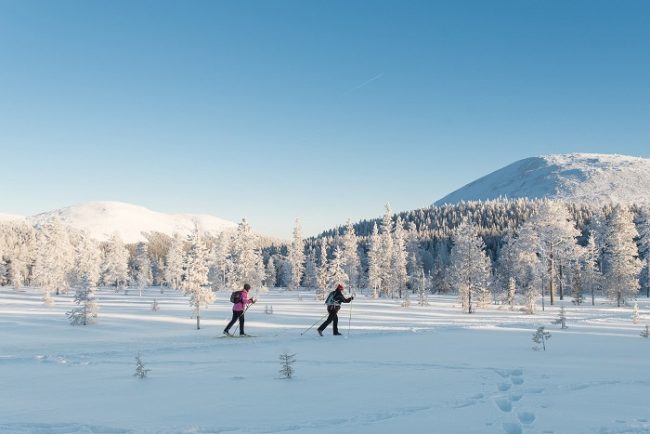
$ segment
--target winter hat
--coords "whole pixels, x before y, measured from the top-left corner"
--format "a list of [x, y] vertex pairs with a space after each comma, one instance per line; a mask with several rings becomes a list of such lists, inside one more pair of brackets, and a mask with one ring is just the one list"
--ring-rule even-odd
[[251, 286], [249, 284], [245, 284], [244, 286], [244, 290], [250, 290]]
[[344, 286], [343, 285], [339, 283], [336, 288], [336, 290], [343, 290], [344, 288]]

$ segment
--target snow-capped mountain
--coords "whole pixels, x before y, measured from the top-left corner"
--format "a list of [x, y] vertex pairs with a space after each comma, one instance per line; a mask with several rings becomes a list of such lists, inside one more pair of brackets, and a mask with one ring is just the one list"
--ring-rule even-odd
[[175, 232], [185, 235], [190, 233], [197, 226], [203, 231], [214, 234], [236, 227], [235, 223], [209, 215], [179, 214], [167, 214], [153, 211], [144, 207], [120, 202], [89, 202], [35, 215], [27, 218], [33, 224], [39, 224], [57, 216], [65, 224], [78, 229], [87, 231], [93, 238], [102, 241], [107, 240], [113, 233], [117, 232], [124, 242], [131, 243], [145, 240], [143, 233], [156, 231], [171, 235]]
[[619, 155], [575, 153], [534, 157], [520, 160], [470, 183], [435, 202], [435, 205], [450, 204], [462, 201], [485, 200], [503, 198], [549, 198], [570, 200], [578, 202], [650, 203], [650, 159]]

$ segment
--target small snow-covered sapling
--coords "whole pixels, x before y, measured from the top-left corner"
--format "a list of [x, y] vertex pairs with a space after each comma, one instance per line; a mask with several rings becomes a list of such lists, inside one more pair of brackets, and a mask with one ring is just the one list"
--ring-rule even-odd
[[532, 339], [537, 345], [533, 346], [534, 351], [538, 351], [539, 349], [539, 345], [541, 344], [543, 350], [545, 351], [545, 343], [549, 338], [550, 340], [551, 336], [550, 332], [546, 332], [543, 326], [542, 326], [538, 328], [534, 334]]
[[644, 330], [641, 331], [640, 336], [645, 337], [643, 338], [648, 338], [650, 335], [650, 329], [648, 325], [646, 325]]
[[285, 351], [284, 353], [280, 354], [279, 358], [281, 363], [281, 368], [279, 372], [282, 379], [291, 379], [295, 371], [292, 365], [295, 363], [295, 354], [290, 354]]
[[135, 372], [133, 376], [143, 379], [147, 377], [147, 374], [152, 370], [150, 369], [146, 369], [144, 364], [141, 359], [139, 354], [135, 357], [136, 361], [136, 368]]

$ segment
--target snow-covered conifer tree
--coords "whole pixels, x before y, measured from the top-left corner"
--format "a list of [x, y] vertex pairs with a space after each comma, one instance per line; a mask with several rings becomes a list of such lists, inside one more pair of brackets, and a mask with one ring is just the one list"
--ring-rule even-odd
[[272, 288], [276, 286], [277, 273], [273, 256], [270, 256], [268, 260], [266, 265], [266, 269], [264, 285], [269, 288]]
[[317, 289], [318, 287], [317, 296], [317, 300], [324, 300], [325, 296], [325, 293], [328, 283], [329, 265], [327, 255], [327, 242], [325, 238], [322, 238], [319, 243], [320, 247], [319, 264], [317, 279]]
[[514, 277], [510, 277], [508, 281], [508, 284], [506, 294], [506, 304], [509, 305], [509, 309], [513, 311], [515, 303], [516, 295], [516, 281]]
[[351, 288], [358, 288], [360, 281], [360, 260], [358, 252], [358, 239], [351, 221], [348, 219], [346, 227], [346, 232], [343, 238], [343, 251], [345, 267], [344, 265], [345, 272], [348, 276], [349, 283]]
[[646, 280], [645, 278], [646, 293], [646, 297], [650, 297], [650, 209], [645, 207], [640, 210], [640, 222], [638, 228], [639, 235], [638, 238], [639, 250], [645, 264]]
[[617, 205], [608, 219], [607, 230], [605, 243], [606, 247], [604, 255], [605, 267], [605, 287], [610, 298], [616, 301], [619, 307], [630, 297], [634, 297], [639, 291], [639, 277], [642, 267], [641, 262], [638, 258], [638, 249], [634, 240], [638, 235], [631, 213], [624, 207]]
[[393, 276], [393, 281], [395, 285], [395, 289], [399, 292], [399, 296], [402, 297], [403, 292], [406, 288], [408, 281], [407, 266], [406, 235], [401, 217], [398, 217], [394, 226], [393, 237], [393, 254], [391, 275]]
[[164, 279], [164, 272], [165, 268], [162, 260], [160, 256], [154, 255], [151, 259], [151, 273], [152, 285], [156, 286], [160, 286], [161, 295], [164, 291], [164, 287], [163, 285]]
[[33, 227], [25, 222], [17, 222], [13, 221], [4, 223], [2, 226], [4, 234], [4, 250], [3, 257], [5, 265], [6, 275], [6, 279], [16, 290], [27, 284], [36, 258], [37, 242], [37, 234]]
[[583, 288], [587, 288], [590, 292], [591, 296], [591, 302], [592, 306], [595, 305], [595, 292], [600, 290], [602, 285], [603, 279], [599, 264], [600, 250], [597, 244], [594, 233], [592, 232], [588, 240], [587, 245], [583, 248], [582, 263], [582, 271], [581, 275]]
[[299, 219], [296, 219], [293, 234], [293, 239], [288, 252], [288, 260], [291, 266], [292, 271], [291, 280], [289, 284], [289, 289], [295, 289], [299, 287], [302, 279], [305, 264], [304, 247], [304, 243], [302, 237], [302, 230]]
[[81, 276], [81, 283], [76, 293], [74, 301], [78, 306], [74, 308], [66, 314], [72, 325], [85, 325], [93, 323], [97, 317], [97, 306], [95, 294], [95, 287], [91, 283], [87, 273]]
[[545, 265], [542, 261], [537, 252], [541, 251], [541, 242], [536, 231], [533, 223], [529, 222], [522, 225], [518, 230], [515, 238], [510, 239], [508, 248], [512, 248], [512, 255], [513, 261], [511, 265], [513, 274], [520, 288], [523, 288], [528, 313], [532, 314], [535, 312], [536, 302], [541, 290], [543, 290], [543, 277], [545, 274]]
[[453, 245], [450, 258], [451, 262], [448, 273], [449, 282], [452, 287], [458, 290], [460, 300], [464, 309], [469, 313], [473, 313], [473, 305], [477, 304], [481, 299], [485, 299], [485, 293], [489, 298], [490, 268], [490, 261], [485, 252], [485, 244], [479, 235], [477, 226], [465, 221], [459, 225], [453, 238]]
[[152, 281], [151, 264], [146, 243], [141, 242], [137, 244], [133, 260], [132, 274], [132, 281], [136, 288], [138, 288], [141, 296], [144, 288], [151, 285]]
[[534, 334], [532, 339], [537, 345], [532, 348], [537, 351], [539, 348], [538, 344], [541, 344], [544, 351], [545, 351], [545, 344], [547, 340], [551, 338], [551, 336], [550, 332], [546, 332], [544, 327], [542, 326], [538, 328]]
[[[496, 286], [505, 291], [506, 304], [511, 304], [507, 301], [509, 298], [508, 292], [511, 287], [511, 279], [515, 279], [515, 271], [517, 260], [515, 253], [515, 241], [516, 236], [514, 230], [509, 228], [505, 235], [503, 236], [496, 263], [496, 277], [495, 286]], [[514, 294], [513, 292], [511, 301], [514, 303]], [[516, 287], [516, 283], [512, 286]]]
[[185, 262], [186, 276], [182, 283], [182, 288], [185, 294], [190, 296], [189, 303], [193, 310], [193, 316], [195, 316], [197, 321], [197, 330], [200, 329], [200, 310], [202, 306], [206, 307], [214, 301], [214, 295], [211, 288], [208, 285], [208, 250], [202, 236], [196, 228], [189, 239], [190, 248], [186, 256]]
[[347, 285], [348, 281], [348, 277], [345, 272], [344, 265], [343, 253], [340, 247], [338, 245], [334, 251], [334, 256], [329, 264], [328, 275], [328, 282], [331, 287], [335, 286], [339, 283]]
[[167, 285], [173, 289], [180, 289], [183, 279], [185, 271], [184, 268], [184, 259], [185, 255], [183, 239], [179, 233], [174, 233], [166, 259], [166, 263], [164, 273], [164, 278]]
[[386, 209], [380, 229], [380, 237], [381, 241], [378, 258], [380, 262], [381, 278], [381, 290], [386, 293], [392, 296], [395, 290], [395, 285], [393, 273], [393, 260], [394, 256], [393, 251], [393, 229], [392, 212], [389, 204], [387, 204], [385, 208]]
[[125, 287], [128, 281], [128, 268], [129, 252], [125, 246], [117, 233], [112, 235], [106, 244], [104, 250], [104, 257], [102, 265], [103, 281], [106, 286], [115, 286], [116, 291]]
[[68, 231], [57, 217], [43, 224], [37, 236], [37, 245], [34, 264], [32, 268], [32, 277], [35, 283], [43, 288], [44, 294], [43, 300], [47, 304], [52, 303], [51, 294], [53, 290], [58, 294], [67, 292], [69, 285], [68, 275], [72, 270], [74, 263], [74, 251], [69, 239]]
[[142, 379], [146, 378], [151, 369], [146, 369], [144, 363], [141, 359], [140, 355], [138, 354], [135, 359], [136, 359], [136, 368], [134, 373], [133, 376]]
[[82, 278], [85, 275], [91, 287], [95, 287], [98, 283], [101, 275], [102, 257], [102, 253], [97, 242], [91, 238], [86, 232], [79, 232], [77, 242], [75, 248], [75, 267], [76, 280], [75, 284], [81, 284]]
[[378, 230], [377, 224], [375, 222], [369, 242], [368, 263], [368, 285], [373, 291], [373, 298], [378, 298], [378, 290], [380, 289], [382, 281], [382, 272], [381, 268], [382, 264], [381, 251], [381, 246], [382, 242]]
[[583, 285], [583, 280], [581, 275], [580, 264], [576, 263], [572, 278], [572, 294], [573, 298], [572, 303], [579, 305], [584, 302]]
[[[547, 266], [545, 279], [549, 285], [550, 304], [554, 304], [556, 284], [558, 280], [558, 271], [574, 253], [573, 249], [576, 245], [576, 239], [580, 234], [565, 204], [557, 201], [544, 200], [529, 221], [533, 226], [540, 241], [538, 253]], [[560, 300], [564, 295], [560, 293]]]
[[423, 306], [429, 306], [428, 297], [428, 292], [429, 294], [427, 278], [424, 273], [424, 270], [421, 270], [421, 274], [419, 279], [418, 288], [418, 305]]
[[[211, 277], [215, 288], [221, 290], [228, 288], [228, 280], [233, 267], [232, 266], [232, 257], [230, 256], [231, 244], [233, 237], [232, 231], [225, 231], [220, 233], [216, 239], [211, 252], [211, 259], [210, 263], [211, 269]], [[275, 283], [275, 275], [274, 273], [273, 278]]]
[[407, 227], [406, 238], [407, 269], [407, 273], [409, 277], [409, 281], [411, 289], [419, 288], [420, 278], [423, 268], [422, 254], [419, 243], [417, 228], [414, 222], [410, 222]]
[[632, 312], [632, 319], [634, 324], [637, 324], [639, 320], [639, 309], [638, 304], [639, 303], [635, 302]]
[[303, 286], [309, 288], [317, 288], [318, 284], [318, 270], [315, 256], [315, 252], [310, 248], [306, 258], [304, 273], [303, 282]]
[[252, 230], [246, 219], [242, 219], [233, 238], [231, 246], [232, 270], [229, 274], [228, 285], [233, 290], [240, 290], [246, 282], [255, 288], [260, 288], [264, 275], [260, 273], [260, 262], [263, 262], [259, 246], [259, 241], [258, 237]]

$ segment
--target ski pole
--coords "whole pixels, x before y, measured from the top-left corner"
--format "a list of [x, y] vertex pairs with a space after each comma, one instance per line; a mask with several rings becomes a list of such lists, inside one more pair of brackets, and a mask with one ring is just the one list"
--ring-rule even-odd
[[350, 329], [352, 313], [352, 305], [350, 302], [349, 316], [348, 331], [348, 337], [347, 335], [348, 339], [350, 334]]
[[310, 330], [319, 322], [324, 318], [330, 314], [328, 313], [327, 313], [321, 317], [315, 322], [307, 329], [302, 332], [301, 331], [301, 336], [303, 335]]

